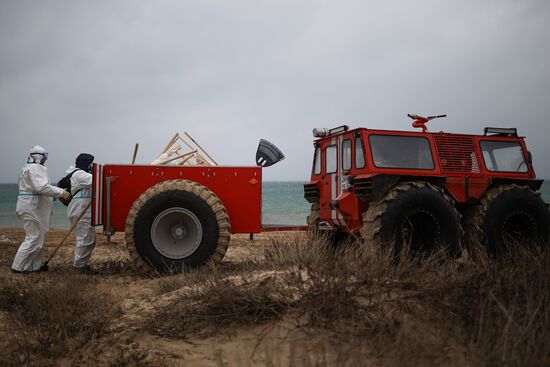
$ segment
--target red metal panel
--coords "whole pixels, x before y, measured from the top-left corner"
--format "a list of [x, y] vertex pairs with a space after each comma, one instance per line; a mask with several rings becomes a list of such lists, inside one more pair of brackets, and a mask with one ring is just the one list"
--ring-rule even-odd
[[470, 198], [474, 198], [478, 199], [482, 197], [485, 192], [488, 188], [490, 184], [490, 179], [486, 177], [475, 177], [469, 179], [468, 197]]
[[110, 201], [111, 199], [111, 226], [116, 231], [123, 232], [127, 215], [135, 200], [145, 191], [152, 186], [163, 181], [177, 179], [184, 179], [200, 183], [215, 193], [220, 199], [226, 208], [230, 219], [232, 233], [259, 233], [261, 229], [261, 214], [262, 172], [260, 167], [196, 167], [162, 166], [114, 165], [105, 165], [103, 170], [104, 174], [104, 183], [107, 178], [112, 177]]
[[445, 181], [445, 185], [447, 190], [457, 202], [462, 203], [466, 202], [468, 198], [468, 192], [467, 188], [465, 184], [465, 177], [456, 176], [454, 177], [447, 177]]
[[350, 232], [357, 232], [361, 229], [362, 225], [362, 218], [361, 205], [359, 201], [355, 195], [352, 192], [346, 191], [339, 197], [339, 210], [341, 214], [345, 220], [345, 228]]

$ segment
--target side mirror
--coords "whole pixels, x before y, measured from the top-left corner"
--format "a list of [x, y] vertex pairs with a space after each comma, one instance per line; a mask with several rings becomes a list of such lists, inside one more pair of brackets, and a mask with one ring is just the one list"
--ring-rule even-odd
[[285, 157], [283, 153], [274, 145], [267, 140], [261, 139], [256, 153], [256, 162], [257, 166], [262, 167], [268, 167], [284, 159]]

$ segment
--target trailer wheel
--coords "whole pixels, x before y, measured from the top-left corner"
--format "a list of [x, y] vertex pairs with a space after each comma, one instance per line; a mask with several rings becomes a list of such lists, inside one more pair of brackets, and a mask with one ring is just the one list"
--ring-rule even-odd
[[227, 211], [217, 196], [207, 188], [195, 182], [184, 180], [172, 180], [162, 182], [148, 189], [135, 201], [130, 210], [126, 221], [125, 236], [126, 245], [131, 256], [140, 271], [148, 273], [154, 271], [165, 273], [170, 272], [181, 272], [187, 269], [200, 267], [209, 261], [220, 262], [224, 256], [228, 247], [230, 238], [230, 224]]
[[373, 244], [377, 246], [393, 246], [394, 256], [399, 257], [402, 249], [408, 246], [412, 256], [419, 258], [428, 256], [443, 247], [449, 256], [455, 256], [461, 251], [460, 241], [462, 234], [462, 229], [460, 223], [460, 215], [454, 206], [453, 202], [444, 192], [441, 188], [425, 182], [405, 182], [399, 184], [388, 191], [380, 201], [371, 203], [367, 211], [363, 213], [363, 225], [361, 231], [361, 237], [368, 244]]
[[550, 236], [550, 216], [547, 206], [538, 193], [525, 186], [521, 186], [514, 184], [496, 186], [488, 190], [480, 200], [480, 204], [472, 207], [465, 218], [466, 238], [469, 244], [479, 243], [486, 248], [489, 255], [497, 258], [510, 244], [527, 245], [546, 244]]

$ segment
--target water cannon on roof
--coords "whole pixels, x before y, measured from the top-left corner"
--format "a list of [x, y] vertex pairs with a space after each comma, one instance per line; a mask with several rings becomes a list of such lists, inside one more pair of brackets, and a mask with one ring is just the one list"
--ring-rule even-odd
[[407, 114], [408, 117], [414, 120], [411, 125], [415, 128], [421, 128], [423, 133], [429, 132], [428, 131], [426, 124], [428, 122], [431, 120], [438, 118], [443, 118], [448, 116], [446, 115], [437, 115], [426, 117], [421, 116], [419, 115], [411, 114]]

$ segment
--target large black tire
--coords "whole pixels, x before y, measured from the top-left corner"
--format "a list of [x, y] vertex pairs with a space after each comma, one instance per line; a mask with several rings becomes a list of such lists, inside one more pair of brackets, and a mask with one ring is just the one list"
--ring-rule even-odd
[[184, 180], [172, 180], [159, 183], [145, 191], [134, 203], [130, 210], [126, 221], [125, 236], [126, 245], [132, 259], [140, 272], [149, 273], [156, 271], [162, 273], [181, 272], [185, 270], [200, 267], [209, 261], [220, 262], [226, 253], [230, 238], [230, 224], [227, 211], [217, 196], [207, 188], [195, 182]]
[[443, 247], [449, 256], [455, 256], [461, 252], [461, 237], [463, 232], [460, 223], [460, 215], [456, 209], [452, 200], [446, 195], [442, 189], [427, 182], [403, 182], [390, 189], [380, 201], [370, 203], [367, 211], [363, 213], [363, 225], [361, 231], [361, 236], [365, 243], [377, 246], [393, 246], [394, 256], [399, 257], [404, 246], [408, 246], [412, 256], [421, 258], [428, 256]]
[[465, 214], [466, 239], [468, 244], [473, 245], [480, 243], [492, 257], [496, 257], [506, 250], [509, 243], [522, 245], [541, 244], [547, 244], [550, 236], [550, 216], [548, 208], [538, 193], [525, 186], [521, 186], [514, 184], [495, 186], [487, 191], [481, 199], [480, 204], [473, 207]]

